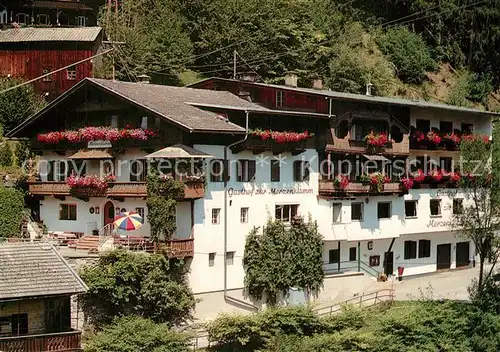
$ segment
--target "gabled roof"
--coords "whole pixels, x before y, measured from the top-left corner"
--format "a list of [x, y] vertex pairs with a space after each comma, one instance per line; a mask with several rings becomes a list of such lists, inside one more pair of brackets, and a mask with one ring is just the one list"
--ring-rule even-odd
[[78, 10], [89, 11], [93, 9], [86, 4], [79, 2], [73, 2], [51, 1], [47, 1], [35, 0], [30, 3], [26, 4], [25, 7], [34, 8], [45, 8], [61, 10], [66, 9], [74, 9]]
[[445, 104], [426, 101], [395, 98], [357, 94], [339, 92], [328, 90], [321, 90], [310, 88], [295, 87], [246, 81], [231, 79], [214, 77], [212, 78], [208, 78], [189, 85], [189, 87], [195, 87], [206, 82], [213, 81], [223, 81], [237, 83], [252, 86], [258, 86], [298, 92], [314, 95], [318, 95], [334, 99], [348, 101], [371, 103], [409, 107], [422, 108], [430, 108], [450, 111], [471, 113], [478, 114], [495, 115], [500, 116], [500, 113], [487, 111], [483, 111], [476, 109], [456, 106]]
[[10, 43], [33, 42], [94, 42], [98, 37], [102, 31], [102, 27], [89, 27], [67, 28], [45, 28], [26, 27], [22, 28], [11, 28], [13, 29], [0, 30], [0, 43]]
[[0, 301], [5, 300], [15, 300], [25, 298], [32, 298], [44, 296], [61, 295], [71, 295], [86, 292], [88, 288], [66, 261], [60, 255], [54, 247], [48, 243], [43, 243], [0, 243]]
[[15, 136], [26, 127], [46, 114], [57, 105], [70, 98], [74, 93], [88, 84], [95, 86], [121, 99], [160, 117], [191, 132], [235, 133], [239, 134], [246, 133], [244, 128], [215, 113], [192, 106], [191, 101], [200, 103], [213, 101], [221, 104], [228, 109], [246, 109], [259, 106], [239, 98], [231, 93], [227, 92], [157, 85], [141, 83], [134, 83], [91, 78], [85, 78], [53, 101], [5, 135], [11, 137]]

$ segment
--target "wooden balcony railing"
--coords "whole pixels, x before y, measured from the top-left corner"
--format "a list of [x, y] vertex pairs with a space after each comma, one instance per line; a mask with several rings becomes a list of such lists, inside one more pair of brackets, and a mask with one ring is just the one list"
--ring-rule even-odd
[[263, 140], [257, 136], [249, 136], [246, 141], [237, 145], [231, 148], [234, 153], [240, 152], [244, 150], [251, 150], [255, 154], [260, 153], [266, 151], [272, 151], [275, 153], [290, 151], [293, 154], [298, 154], [302, 152], [312, 143], [312, 139], [307, 140], [303, 140], [298, 142], [278, 143], [271, 139]]
[[71, 352], [82, 351], [81, 344], [81, 331], [72, 331], [68, 332], [46, 334], [4, 337], [0, 337], [0, 351], [5, 352], [39, 352], [43, 351], [58, 352]]
[[[66, 196], [72, 195], [86, 197], [147, 197], [147, 187], [146, 182], [117, 182], [109, 183], [109, 186], [107, 190], [100, 192], [86, 188], [71, 190], [69, 186], [64, 182], [29, 182], [29, 192], [34, 195], [43, 195]], [[183, 199], [196, 199], [204, 197], [205, 189], [205, 185], [203, 180], [199, 180], [195, 181], [184, 181], [185, 187], [184, 195]]]
[[154, 252], [155, 249], [160, 250], [165, 249], [170, 258], [177, 258], [192, 257], [194, 254], [194, 238], [178, 239], [172, 239], [166, 242], [161, 242], [156, 245], [148, 238], [137, 236], [131, 236], [123, 237], [114, 235], [113, 242], [116, 247], [122, 248], [134, 251], [139, 251]]
[[373, 154], [371, 153], [390, 155], [403, 155], [401, 156], [409, 155], [409, 138], [408, 134], [403, 134], [402, 142], [393, 142], [389, 143], [385, 146], [376, 149], [367, 147], [366, 142], [352, 139], [351, 134], [349, 132], [345, 138], [338, 138], [335, 134], [335, 130], [332, 128], [331, 136], [333, 143], [326, 146], [326, 151], [354, 154]]
[[358, 182], [354, 181], [350, 182], [346, 188], [342, 189], [335, 187], [332, 180], [319, 180], [319, 194], [323, 196], [331, 196], [354, 195], [364, 195], [395, 194], [404, 192], [402, 185], [398, 182], [392, 182], [384, 184], [382, 192], [380, 192], [375, 189], [367, 182]]

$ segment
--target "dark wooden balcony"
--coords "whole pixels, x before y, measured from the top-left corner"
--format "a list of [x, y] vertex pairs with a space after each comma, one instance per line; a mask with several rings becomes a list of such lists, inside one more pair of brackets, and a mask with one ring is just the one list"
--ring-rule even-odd
[[369, 182], [351, 181], [345, 189], [341, 189], [334, 186], [333, 181], [325, 179], [326, 180], [319, 180], [319, 193], [321, 196], [332, 197], [344, 197], [348, 196], [369, 195], [381, 195], [402, 194], [404, 190], [400, 182], [395, 182], [385, 183], [381, 192], [373, 189]]
[[294, 155], [304, 152], [311, 140], [311, 139], [299, 141], [299, 142], [278, 143], [271, 139], [263, 140], [259, 137], [250, 135], [245, 142], [239, 144], [231, 148], [234, 154], [245, 150], [250, 150], [255, 154], [259, 154], [266, 151], [271, 151], [275, 154], [286, 152], [290, 152]]
[[382, 147], [376, 148], [372, 147], [368, 147], [365, 141], [352, 139], [350, 131], [345, 138], [338, 138], [335, 134], [334, 128], [332, 129], [331, 136], [333, 143], [327, 144], [326, 151], [338, 153], [357, 154], [372, 154], [393, 155], [397, 156], [399, 155], [404, 156], [409, 155], [409, 138], [408, 134], [403, 134], [402, 142], [391, 142]]
[[[147, 186], [146, 182], [117, 182], [109, 183], [108, 189], [102, 192], [97, 190], [86, 188], [75, 189], [71, 190], [69, 186], [64, 182], [29, 182], [29, 192], [34, 195], [49, 196], [49, 195], [60, 196], [70, 196], [70, 195], [82, 197], [147, 197]], [[185, 188], [183, 199], [198, 199], [204, 197], [205, 189], [205, 185], [204, 180], [197, 180], [195, 181], [184, 181]]]
[[52, 352], [69, 352], [84, 351], [81, 347], [81, 331], [71, 331], [69, 332], [54, 333], [48, 334], [32, 335], [5, 337], [0, 337], [0, 351], [5, 352], [39, 352], [43, 351]]

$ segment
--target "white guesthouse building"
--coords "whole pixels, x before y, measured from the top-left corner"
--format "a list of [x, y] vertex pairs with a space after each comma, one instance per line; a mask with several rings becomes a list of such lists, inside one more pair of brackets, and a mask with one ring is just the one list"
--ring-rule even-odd
[[[8, 136], [32, 138], [32, 147], [40, 156], [37, 178], [30, 179], [30, 191], [36, 201], [34, 213], [52, 232], [74, 233], [86, 244], [91, 236], [104, 238], [115, 215], [125, 211], [136, 211], [144, 217], [144, 226], [126, 235], [149, 238], [145, 163], [149, 154], [171, 145], [179, 145], [187, 151], [208, 154], [197, 160], [195, 171], [205, 173], [205, 178], [178, 173], [175, 168], [161, 169], [185, 183], [185, 194], [177, 202], [177, 230], [171, 241], [173, 256], [186, 258], [190, 269], [189, 279], [193, 292], [202, 300], [197, 306], [197, 317], [212, 317], [221, 311], [237, 309], [251, 302], [243, 294], [244, 271], [242, 264], [246, 236], [254, 226], [262, 227], [270, 217], [289, 222], [296, 214], [316, 221], [324, 238], [325, 287], [318, 299], [330, 300], [341, 297], [340, 291], [357, 292], [359, 280], [383, 273], [398, 276], [398, 267], [404, 267], [403, 277], [474, 265], [474, 246], [453, 232], [449, 224], [454, 211], [459, 211], [466, 196], [453, 186], [451, 173], [459, 166], [460, 150], [445, 135], [461, 136], [473, 133], [491, 137], [491, 114], [475, 110], [435, 104], [234, 80], [208, 79], [188, 88], [160, 86], [144, 83], [128, 83], [87, 78], [11, 132]], [[370, 184], [369, 178], [338, 164], [346, 160], [369, 167], [367, 174], [378, 172], [387, 176], [387, 182], [378, 187]], [[70, 175], [78, 171], [83, 175], [114, 175], [104, 187], [97, 182], [85, 187], [73, 187]], [[422, 168], [424, 176], [409, 189], [399, 180], [407, 174], [394, 165], [397, 160], [411, 172]], [[374, 149], [364, 138], [371, 133], [375, 135], [386, 134], [388, 141]], [[333, 181], [341, 173], [350, 182], [342, 187]], [[99, 135], [99, 126], [112, 128], [116, 135]], [[84, 127], [84, 136], [75, 137], [72, 132]], [[439, 143], [431, 142], [432, 132], [442, 137]], [[440, 170], [442, 177], [432, 177], [432, 170]], [[276, 132], [266, 140], [266, 130]], [[230, 172], [222, 172], [226, 164]], [[286, 136], [283, 131], [295, 131]], [[96, 241], [98, 246], [108, 242]]]

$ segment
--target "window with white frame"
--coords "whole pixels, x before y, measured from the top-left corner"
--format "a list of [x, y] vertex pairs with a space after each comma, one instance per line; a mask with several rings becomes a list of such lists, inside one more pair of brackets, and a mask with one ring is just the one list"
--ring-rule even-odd
[[39, 14], [37, 17], [37, 24], [44, 25], [49, 25], [50, 23], [50, 17], [46, 14]]
[[209, 254], [208, 263], [209, 267], [213, 267], [215, 263], [215, 261], [216, 253], [214, 252], [210, 253]]
[[65, 220], [76, 221], [77, 219], [77, 205], [75, 204], [60, 204], [59, 209], [59, 220]]
[[243, 223], [248, 223], [248, 219], [249, 209], [248, 207], [242, 207], [240, 210], [240, 222]]
[[391, 210], [392, 212], [391, 206], [391, 202], [378, 202], [377, 207], [377, 211], [378, 219], [387, 219], [391, 218]]
[[334, 203], [332, 204], [333, 214], [333, 221], [334, 223], [338, 223], [342, 222], [342, 203]]
[[144, 225], [145, 219], [145, 208], [143, 207], [137, 207], [136, 206], [135, 211], [142, 219], [141, 221]]
[[70, 66], [72, 67], [67, 68], [66, 72], [67, 76], [67, 80], [76, 80], [77, 78], [77, 74], [76, 67], [74, 66]]
[[430, 215], [433, 216], [441, 216], [441, 200], [439, 199], [431, 199], [429, 204], [430, 206]]
[[50, 71], [51, 72], [49, 68], [44, 68], [42, 71], [42, 75], [46, 75], [48, 76], [43, 77], [42, 81], [45, 82], [51, 82], [52, 80], [52, 75], [47, 75]]
[[220, 224], [220, 213], [221, 209], [219, 208], [213, 208], [212, 211], [212, 216], [211, 218], [212, 224]]
[[293, 180], [297, 182], [309, 181], [310, 169], [310, 164], [308, 161], [296, 160], [293, 164]]
[[285, 97], [284, 92], [283, 90], [280, 90], [276, 91], [276, 107], [281, 107], [285, 105]]
[[416, 218], [417, 216], [417, 201], [415, 200], [409, 200], [405, 201], [405, 217], [408, 218]]
[[29, 18], [30, 18], [28, 14], [24, 13], [18, 13], [16, 16], [16, 22], [19, 24], [27, 25], [29, 22]]
[[88, 18], [84, 16], [77, 16], [76, 19], [76, 23], [78, 27], [86, 27], [88, 23]]
[[355, 202], [351, 203], [351, 220], [359, 221], [363, 221], [363, 210], [364, 204], [361, 202]]
[[115, 128], [119, 127], [118, 126], [118, 116], [116, 115], [112, 115], [110, 118], [110, 127]]
[[235, 252], [233, 251], [229, 252], [226, 252], [226, 265], [232, 265], [234, 264], [234, 260]]
[[240, 182], [251, 182], [255, 181], [256, 169], [256, 162], [257, 161], [253, 160], [240, 159], [237, 163], [237, 181]]
[[463, 212], [463, 199], [459, 198], [455, 198], [457, 199], [453, 199], [453, 206], [452, 210], [454, 215], [462, 214]]
[[298, 211], [299, 205], [297, 204], [288, 204], [286, 205], [276, 205], [275, 208], [275, 219], [277, 220], [281, 220], [282, 222], [289, 223], [294, 217], [298, 215]]

